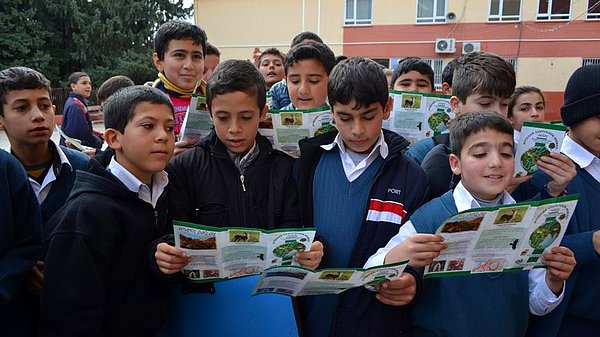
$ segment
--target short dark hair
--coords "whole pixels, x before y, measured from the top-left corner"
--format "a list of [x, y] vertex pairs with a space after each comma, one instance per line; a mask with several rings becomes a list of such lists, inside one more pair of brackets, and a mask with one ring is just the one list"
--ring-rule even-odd
[[407, 73], [411, 71], [416, 71], [421, 74], [427, 76], [430, 81], [432, 92], [435, 88], [434, 83], [434, 71], [428, 63], [421, 59], [417, 57], [408, 57], [399, 61], [397, 65], [394, 69], [391, 80], [391, 85], [393, 87], [397, 79], [402, 75]]
[[203, 29], [188, 22], [178, 20], [174, 20], [165, 23], [160, 26], [155, 34], [154, 43], [154, 52], [156, 52], [159, 60], [163, 60], [168, 47], [171, 40], [193, 39], [194, 44], [202, 45], [203, 55], [206, 55], [207, 51], [207, 36]]
[[514, 92], [511, 97], [508, 108], [508, 112], [507, 117], [511, 117], [513, 116], [513, 112], [512, 111], [516, 104], [517, 99], [522, 95], [528, 93], [535, 93], [539, 94], [542, 98], [542, 101], [545, 106], [545, 100], [544, 96], [542, 92], [539, 88], [531, 86], [522, 86], [517, 88], [516, 88]]
[[306, 40], [310, 40], [315, 41], [320, 43], [324, 43], [320, 36], [312, 32], [308, 31], [304, 31], [296, 35], [293, 39], [291, 45], [292, 48], [297, 45], [302, 43], [302, 41]]
[[13, 67], [0, 71], [0, 116], [4, 117], [3, 105], [6, 104], [6, 96], [10, 91], [34, 89], [46, 89], [50, 95], [51, 91], [51, 83], [43, 74], [33, 69], [25, 67]]
[[329, 103], [332, 109], [336, 103], [345, 104], [349, 104], [353, 98], [356, 102], [355, 109], [368, 106], [373, 103], [379, 103], [384, 109], [389, 97], [387, 79], [381, 66], [376, 62], [370, 59], [362, 57], [353, 57], [339, 63], [332, 71], [328, 81], [328, 97]]
[[452, 86], [453, 80], [454, 70], [458, 61], [458, 59], [453, 59], [444, 67], [441, 78], [442, 82], [442, 83], [446, 83], [451, 86]]
[[104, 108], [104, 122], [106, 128], [111, 128], [123, 133], [128, 123], [134, 116], [136, 107], [139, 103], [146, 102], [153, 104], [159, 104], [168, 106], [173, 113], [174, 109], [169, 97], [164, 93], [158, 89], [147, 86], [136, 85], [123, 88], [117, 91], [107, 99]]
[[85, 76], [89, 77], [89, 75], [87, 73], [80, 71], [76, 72], [74, 72], [70, 74], [68, 80], [69, 84], [76, 84], [79, 80], [81, 77], [85, 77]]
[[257, 61], [258, 62], [257, 66], [260, 66], [260, 63], [263, 56], [268, 55], [273, 55], [280, 58], [282, 61], [283, 62], [285, 58], [283, 54], [276, 48], [268, 48], [261, 53]]
[[219, 64], [215, 69], [208, 81], [206, 98], [209, 111], [211, 111], [212, 100], [219, 95], [240, 91], [254, 96], [258, 107], [261, 111], [265, 107], [266, 101], [265, 81], [262, 75], [254, 65], [250, 61], [244, 60], [228, 60]]
[[508, 135], [513, 139], [513, 127], [507, 119], [495, 111], [480, 111], [461, 115], [454, 120], [450, 128], [450, 141], [452, 145], [452, 153], [460, 158], [461, 151], [467, 138], [472, 135], [485, 129], [497, 131], [497, 132]]
[[214, 55], [218, 57], [220, 57], [221, 54], [217, 47], [213, 45], [209, 42], [206, 42], [206, 50], [205, 55]]
[[502, 98], [509, 98], [512, 94], [516, 85], [516, 78], [514, 69], [512, 65], [501, 57], [492, 53], [482, 52], [473, 52], [459, 58], [454, 71], [453, 79], [452, 92], [462, 103], [466, 103], [467, 97], [477, 93], [491, 95]]
[[309, 43], [300, 44], [292, 48], [288, 53], [284, 61], [284, 67], [286, 75], [287, 75], [289, 67], [302, 60], [313, 59], [320, 63], [324, 67], [327, 74], [329, 75], [335, 65], [335, 56], [332, 50], [323, 43], [315, 42], [307, 42]]
[[100, 101], [104, 101], [113, 94], [117, 91], [123, 88], [136, 85], [129, 77], [121, 75], [117, 75], [110, 78], [103, 82], [99, 88], [97, 92], [97, 96]]

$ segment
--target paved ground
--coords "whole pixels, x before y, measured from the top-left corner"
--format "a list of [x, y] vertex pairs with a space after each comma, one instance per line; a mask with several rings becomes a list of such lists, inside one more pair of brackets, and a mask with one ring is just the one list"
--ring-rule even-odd
[[[9, 145], [9, 144], [8, 140], [4, 131], [0, 131], [0, 148], [3, 149], [7, 149]], [[101, 132], [103, 132], [105, 128], [104, 127], [104, 123], [102, 122], [94, 122], [93, 126], [94, 130]], [[59, 141], [60, 137], [58, 133], [54, 132], [52, 136], [52, 138], [57, 144]]]

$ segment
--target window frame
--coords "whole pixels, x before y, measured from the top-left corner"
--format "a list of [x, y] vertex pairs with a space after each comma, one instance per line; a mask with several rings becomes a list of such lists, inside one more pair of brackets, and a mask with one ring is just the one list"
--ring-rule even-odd
[[[441, 58], [425, 59], [426, 58], [422, 59], [422, 60], [428, 63], [433, 70], [434, 72], [434, 90], [437, 91], [441, 91], [442, 83], [442, 74], [445, 67], [447, 63], [443, 63], [445, 59]], [[435, 69], [437, 65], [439, 67], [439, 71]]]
[[[538, 0], [538, 5], [536, 15], [536, 21], [568, 21], [571, 19], [573, 6], [573, 1], [569, 0], [569, 12], [567, 16], [568, 17], [564, 17], [565, 14], [552, 14], [552, 5], [554, 0]], [[540, 13], [540, 1], [548, 1], [548, 12], [544, 13]]]
[[348, 3], [349, 0], [344, 0], [344, 13], [343, 18], [344, 26], [367, 26], [373, 24], [373, 0], [363, 0], [369, 2], [370, 8], [370, 19], [357, 19], [357, 9], [359, 0], [353, 0], [354, 3], [353, 8], [353, 17], [348, 19], [347, 15]]
[[[419, 8], [419, 2], [424, 1], [428, 1], [426, 0], [417, 0], [416, 5], [416, 9], [415, 16], [416, 24], [447, 24], [448, 22], [447, 18], [448, 8], [448, 0], [428, 0], [432, 2], [433, 10], [433, 16], [423, 18], [419, 18], [418, 14]], [[443, 16], [437, 15], [437, 9], [438, 1], [444, 1], [445, 4], [444, 8], [444, 12]], [[444, 21], [435, 21], [440, 19]], [[424, 20], [430, 20], [428, 21], [422, 21]]]
[[519, 0], [519, 15], [503, 15], [502, 12], [504, 5], [505, 0], [498, 0], [499, 2], [498, 15], [491, 15], [492, 3], [493, 0], [489, 0], [488, 3], [489, 4], [488, 9], [488, 22], [491, 23], [514, 22], [518, 22], [522, 21], [521, 18], [522, 12], [523, 0]]
[[[590, 4], [592, 0], [588, 0], [586, 10], [586, 20], [600, 20], [600, 12], [598, 13], [591, 13], [589, 12], [590, 6]], [[599, 0], [596, 4], [596, 9], [600, 9], [600, 2]]]
[[600, 65], [600, 58], [582, 58], [582, 66], [591, 65]]
[[505, 60], [511, 64], [513, 66], [515, 74], [516, 76], [518, 69], [518, 58], [516, 57], [504, 57], [504, 61]]

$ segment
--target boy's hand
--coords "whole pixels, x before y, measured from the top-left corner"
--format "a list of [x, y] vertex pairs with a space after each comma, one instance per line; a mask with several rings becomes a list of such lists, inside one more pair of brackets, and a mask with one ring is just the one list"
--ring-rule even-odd
[[559, 196], [564, 193], [566, 187], [577, 174], [575, 165], [570, 158], [563, 154], [559, 153], [551, 152], [549, 156], [542, 156], [536, 163], [540, 170], [549, 175], [550, 179], [547, 184], [546, 187], [548, 194], [554, 197]]
[[25, 278], [25, 285], [28, 290], [32, 293], [36, 295], [40, 295], [42, 289], [44, 277], [43, 275], [44, 261], [37, 261], [36, 263], [28, 273]]
[[324, 254], [323, 248], [323, 244], [319, 241], [314, 241], [311, 246], [309, 252], [296, 253], [295, 260], [302, 266], [306, 268], [313, 269], [317, 268], [320, 263], [322, 258]]
[[593, 239], [592, 237], [593, 243], [593, 245], [596, 252], [596, 254], [600, 255], [600, 229], [599, 231], [595, 231], [593, 234]]
[[557, 247], [553, 247], [550, 253], [543, 253], [544, 263], [547, 267], [546, 276], [546, 283], [553, 293], [558, 296], [562, 291], [564, 281], [568, 279], [574, 269], [576, 262], [573, 252], [568, 248], [561, 246]]
[[176, 273], [180, 271], [191, 261], [191, 257], [185, 252], [164, 242], [157, 244], [155, 256], [156, 262], [158, 267], [161, 272], [168, 275]]
[[173, 156], [176, 156], [194, 147], [195, 143], [190, 143], [190, 142], [186, 140], [183, 140], [176, 142], [175, 145]]
[[519, 185], [523, 183], [528, 181], [534, 177], [530, 175], [527, 176], [513, 177], [512, 177], [508, 185], [505, 190], [510, 194], [511, 193], [515, 191]]
[[408, 273], [403, 273], [399, 279], [383, 283], [378, 289], [378, 293], [376, 297], [379, 301], [385, 304], [395, 306], [400, 306], [409, 304], [414, 298], [416, 294], [416, 281], [413, 275]]
[[432, 234], [415, 234], [396, 246], [386, 254], [385, 263], [397, 263], [409, 259], [409, 265], [416, 267], [423, 267], [432, 263], [433, 259], [440, 255], [441, 250], [446, 249], [448, 244], [444, 243], [444, 238], [440, 236]]

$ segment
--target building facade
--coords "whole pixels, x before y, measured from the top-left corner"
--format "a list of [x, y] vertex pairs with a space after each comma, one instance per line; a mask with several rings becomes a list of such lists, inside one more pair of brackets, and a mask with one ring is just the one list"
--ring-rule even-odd
[[547, 120], [559, 119], [559, 109], [563, 101], [562, 92], [571, 73], [583, 64], [600, 64], [600, 0], [338, 0], [195, 0], [195, 22], [206, 30], [210, 41], [222, 50], [222, 58], [250, 58], [254, 48], [276, 47], [286, 52], [294, 35], [304, 30], [312, 31], [320, 35], [337, 55], [370, 57], [391, 68], [403, 57], [414, 56], [429, 60], [436, 73], [436, 84], [440, 85], [442, 68], [452, 59], [475, 50], [493, 52], [509, 60], [515, 67], [518, 85], [533, 85], [543, 90], [547, 101]]

